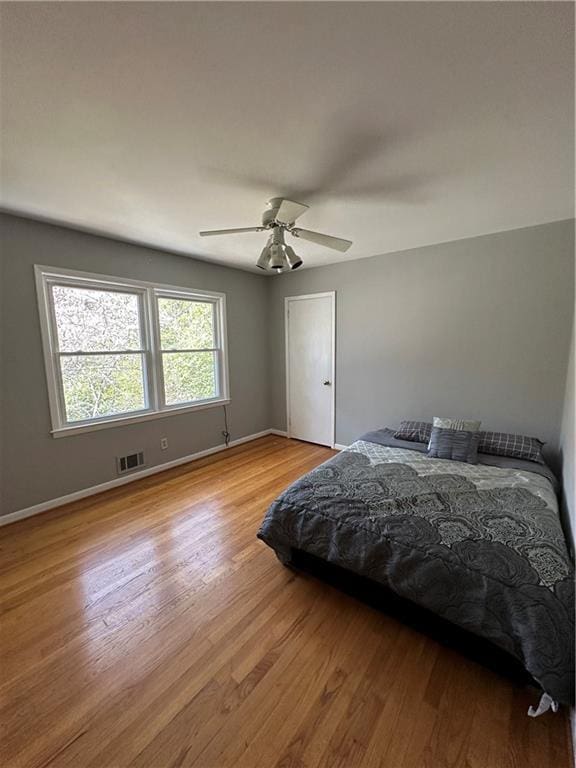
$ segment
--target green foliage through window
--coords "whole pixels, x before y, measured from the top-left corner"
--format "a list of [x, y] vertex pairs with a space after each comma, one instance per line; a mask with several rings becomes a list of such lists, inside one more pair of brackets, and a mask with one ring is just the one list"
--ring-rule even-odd
[[63, 356], [61, 360], [62, 380], [68, 421], [72, 422], [109, 416], [146, 409], [142, 359], [140, 354], [125, 355]]
[[158, 310], [162, 350], [173, 350], [162, 354], [165, 401], [167, 405], [172, 405], [217, 397], [216, 352], [199, 350], [213, 350], [216, 346], [215, 333], [214, 303], [175, 298], [163, 298], [158, 298]]
[[162, 354], [166, 402], [169, 405], [217, 397], [216, 382], [215, 352], [194, 352], [190, 353], [174, 352]]
[[162, 298], [158, 298], [158, 309], [162, 349], [185, 350], [214, 349], [215, 345], [214, 332], [214, 304], [210, 302], [202, 302], [182, 299]]
[[[62, 391], [67, 423], [73, 423], [149, 409], [146, 380], [147, 361], [142, 298], [143, 293], [55, 284], [51, 286], [58, 345]], [[216, 398], [220, 395], [218, 371], [219, 358], [215, 301], [149, 295], [156, 302], [161, 350], [158, 358], [161, 362], [165, 404], [170, 406]]]

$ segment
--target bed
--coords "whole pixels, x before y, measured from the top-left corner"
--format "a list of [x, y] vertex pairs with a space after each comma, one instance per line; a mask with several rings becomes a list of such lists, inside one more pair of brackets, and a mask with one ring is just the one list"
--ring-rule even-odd
[[289, 564], [295, 551], [307, 553], [385, 586], [397, 595], [486, 640], [517, 659], [545, 693], [550, 703], [574, 702], [574, 572], [559, 519], [554, 476], [544, 464], [481, 454], [477, 464], [428, 457], [425, 445], [396, 440], [389, 429], [368, 433], [337, 455], [296, 481], [271, 504], [257, 536], [274, 550], [282, 563]]

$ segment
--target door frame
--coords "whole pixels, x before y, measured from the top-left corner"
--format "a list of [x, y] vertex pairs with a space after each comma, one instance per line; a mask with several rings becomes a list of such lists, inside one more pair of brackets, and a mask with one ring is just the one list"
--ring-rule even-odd
[[286, 402], [287, 429], [285, 434], [291, 439], [290, 388], [290, 349], [288, 316], [289, 312], [290, 302], [301, 300], [321, 298], [330, 298], [331, 303], [332, 336], [331, 341], [332, 345], [331, 378], [332, 383], [331, 390], [331, 448], [335, 448], [335, 407], [336, 385], [336, 291], [329, 291], [316, 293], [284, 297], [285, 356]]

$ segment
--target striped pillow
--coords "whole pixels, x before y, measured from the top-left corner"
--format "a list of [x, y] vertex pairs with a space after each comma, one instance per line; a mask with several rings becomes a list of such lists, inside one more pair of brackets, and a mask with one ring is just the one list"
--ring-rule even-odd
[[437, 427], [447, 429], [468, 431], [473, 432], [477, 432], [480, 427], [481, 421], [477, 420], [449, 419], [435, 417], [433, 421], [433, 427]]
[[479, 431], [480, 421], [434, 418], [431, 436], [428, 448], [428, 456], [436, 458], [472, 463], [477, 463], [478, 448], [480, 437]]

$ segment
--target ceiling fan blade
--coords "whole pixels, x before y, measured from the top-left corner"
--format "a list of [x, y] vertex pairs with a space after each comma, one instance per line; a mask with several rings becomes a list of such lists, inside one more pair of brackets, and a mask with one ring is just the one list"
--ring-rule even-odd
[[318, 244], [330, 248], [343, 252], [347, 251], [352, 244], [352, 241], [347, 240], [300, 228], [293, 228], [289, 230], [295, 236]]
[[288, 225], [292, 224], [298, 218], [310, 207], [290, 200], [284, 199], [281, 204], [276, 215], [275, 220], [281, 224]]
[[200, 231], [199, 234], [201, 236], [205, 236], [222, 235], [239, 233], [252, 232], [257, 232], [262, 231], [266, 228], [259, 226], [258, 227], [240, 228], [224, 229], [220, 230]]

